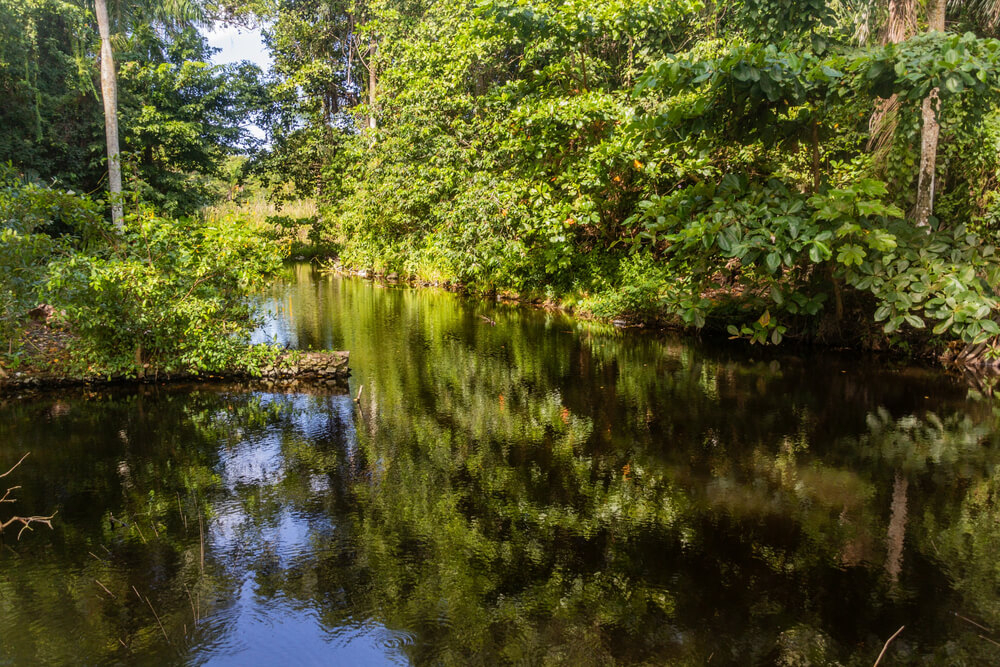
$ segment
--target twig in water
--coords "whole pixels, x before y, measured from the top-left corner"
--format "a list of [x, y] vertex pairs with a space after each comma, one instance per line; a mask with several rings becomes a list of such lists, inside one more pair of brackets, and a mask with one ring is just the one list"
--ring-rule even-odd
[[17, 538], [19, 540], [25, 530], [32, 530], [31, 525], [34, 523], [40, 523], [47, 526], [52, 529], [51, 521], [55, 514], [46, 517], [38, 516], [21, 517], [19, 516], [12, 517], [5, 522], [0, 522], [0, 534], [10, 525], [19, 521], [23, 525], [18, 533]]
[[103, 584], [98, 580], [96, 578], [94, 581], [110, 596], [114, 599], [117, 599], [117, 596], [116, 596]]
[[358, 412], [363, 420], [365, 419], [365, 414], [363, 408], [363, 404], [359, 403], [364, 385], [360, 385], [357, 395], [354, 400], [358, 408]]
[[977, 635], [983, 639], [999, 647], [1000, 647], [1000, 643], [997, 642], [981, 634]]
[[986, 632], [992, 633], [993, 630], [978, 623], [962, 615], [957, 612], [953, 612], [954, 615], [960, 619], [967, 622], [976, 627]]
[[878, 666], [886, 651], [889, 645], [903, 630], [906, 626], [901, 626], [885, 643], [878, 657], [873, 666], [874, 667], [878, 667]]
[[204, 574], [204, 535], [202, 518], [199, 513], [199, 525], [200, 547], [200, 565], [201, 573]]
[[182, 519], [185, 531], [187, 531], [187, 520], [182, 508], [181, 501], [179, 496], [179, 492], [175, 492], [176, 494], [179, 512]]
[[143, 544], [147, 544], [147, 542], [140, 528], [138, 523], [137, 522], [133, 524], [135, 527], [141, 538], [143, 542]]
[[0, 503], [13, 503], [17, 502], [15, 498], [8, 499], [8, 497], [12, 492], [17, 490], [21, 488], [21, 486], [14, 486], [7, 489], [2, 497], [0, 497]]
[[184, 583], [184, 588], [189, 598], [189, 600], [193, 617], [194, 623], [197, 624], [199, 620], [197, 611], [196, 610], [194, 600], [188, 587], [186, 583]]
[[[32, 530], [31, 525], [34, 523], [40, 523], [46, 525], [52, 530], [51, 520], [55, 514], [48, 516], [29, 516], [25, 517], [17, 516], [11, 517], [5, 521], [0, 520], [0, 535], [9, 526], [15, 523], [21, 523], [22, 526], [16, 538], [20, 539], [25, 530]], [[21, 488], [20, 486], [14, 486], [7, 489], [0, 499], [0, 503], [14, 503], [17, 499], [9, 498], [10, 494], [14, 491]], [[20, 460], [4, 473], [0, 474], [0, 478], [6, 477], [19, 467], [23, 461], [27, 458], [30, 453], [29, 451], [22, 456]]]
[[152, 605], [147, 596], [145, 600], [147, 604], [151, 610], [167, 642], [173, 645], [169, 637], [166, 632], [164, 627], [158, 615]]
[[173, 645], [169, 637], [166, 632], [164, 627], [151, 603], [147, 597], [144, 598], [138, 591], [134, 584], [132, 588], [137, 597], [140, 601], [145, 601], [151, 610], [167, 642]]
[[16, 469], [28, 456], [31, 452], [26, 452], [19, 461], [6, 472], [2, 474], [0, 474], [0, 478], [4, 478]]

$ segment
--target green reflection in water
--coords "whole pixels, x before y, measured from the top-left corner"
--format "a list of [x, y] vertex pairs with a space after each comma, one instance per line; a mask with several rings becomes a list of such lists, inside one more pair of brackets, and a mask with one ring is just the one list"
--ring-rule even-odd
[[283, 314], [268, 332], [296, 346], [350, 349], [353, 375], [350, 396], [288, 396], [209, 388], [50, 396], [0, 405], [0, 465], [31, 449], [17, 482], [24, 485], [18, 507], [60, 510], [56, 531], [36, 531], [0, 555], [0, 655], [16, 663], [145, 661], [238, 664], [321, 660], [431, 664], [871, 664], [888, 636], [905, 624], [888, 657], [896, 663], [986, 664], [1000, 660], [1000, 594], [996, 418], [989, 400], [969, 401], [966, 389], [938, 373], [874, 366], [837, 357], [744, 357], [731, 346], [720, 349], [573, 321], [559, 314], [474, 302], [438, 291], [378, 287], [357, 280], [321, 277], [298, 265], [272, 295]]

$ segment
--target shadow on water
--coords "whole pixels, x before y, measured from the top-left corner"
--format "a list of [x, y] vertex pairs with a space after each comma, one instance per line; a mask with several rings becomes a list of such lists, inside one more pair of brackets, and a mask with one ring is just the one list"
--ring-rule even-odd
[[905, 624], [882, 664], [1000, 662], [999, 485], [996, 406], [940, 373], [916, 369], [891, 369], [830, 356], [750, 356], [739, 345], [716, 348], [578, 322], [557, 314], [473, 301], [435, 290], [392, 288], [314, 274], [306, 265], [293, 267], [271, 295], [278, 316], [260, 333], [299, 348], [350, 349], [352, 372], [350, 395], [275, 394], [209, 386], [66, 393], [0, 404], [0, 469], [31, 450], [13, 482], [22, 486], [12, 511], [58, 511], [55, 530], [39, 529], [16, 542], [8, 533], [0, 555], [0, 659], [13, 663], [384, 664], [872, 664], [886, 639]]

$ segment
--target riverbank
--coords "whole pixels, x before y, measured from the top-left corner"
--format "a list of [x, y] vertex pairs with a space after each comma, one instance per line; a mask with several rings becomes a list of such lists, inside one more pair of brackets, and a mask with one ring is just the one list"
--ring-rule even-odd
[[207, 372], [194, 369], [165, 372], [161, 372], [147, 364], [131, 373], [109, 372], [92, 367], [82, 371], [72, 361], [73, 334], [67, 326], [51, 325], [44, 321], [29, 320], [22, 335], [17, 366], [13, 368], [0, 367], [0, 394], [90, 385], [156, 384], [184, 382], [252, 382], [266, 389], [293, 389], [308, 385], [322, 387], [345, 386], [349, 374], [349, 351], [313, 351], [305, 352], [296, 350], [276, 352], [271, 360], [255, 368], [237, 368]]
[[[834, 350], [876, 355], [890, 361], [913, 362], [941, 367], [973, 378], [976, 385], [982, 385], [984, 379], [1000, 375], [1000, 357], [993, 356], [997, 351], [994, 343], [967, 344], [956, 340], [947, 341], [924, 331], [915, 331], [894, 341], [865, 319], [849, 307], [837, 323], [834, 313], [819, 324], [817, 335], [805, 336], [785, 335], [783, 345], [797, 348]], [[726, 320], [710, 320], [703, 328], [697, 328], [663, 309], [659, 311], [647, 310], [644, 316], [603, 316], [581, 306], [581, 297], [577, 295], [561, 298], [505, 291], [484, 292], [472, 286], [447, 280], [431, 280], [417, 276], [350, 268], [332, 260], [319, 264], [320, 271], [328, 274], [350, 276], [393, 285], [442, 289], [471, 297], [488, 298], [500, 302], [514, 303], [527, 307], [562, 312], [581, 320], [607, 323], [618, 328], [638, 328], [656, 332], [669, 332], [729, 339], [735, 344], [750, 345], [761, 342], [726, 331]], [[734, 309], [736, 296], [720, 288], [711, 296], [717, 301], [732, 300]]]

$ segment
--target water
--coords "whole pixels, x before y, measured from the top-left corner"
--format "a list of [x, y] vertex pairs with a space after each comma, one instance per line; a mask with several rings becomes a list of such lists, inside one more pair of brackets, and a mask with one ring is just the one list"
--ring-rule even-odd
[[318, 276], [304, 265], [292, 267], [272, 295], [280, 315], [260, 333], [300, 347], [351, 350], [350, 395], [270, 394], [220, 386], [95, 389], [0, 401], [0, 469], [32, 454], [5, 482], [22, 486], [0, 514], [56, 512], [53, 531], [41, 526], [17, 539], [8, 527], [0, 553], [0, 664], [732, 664], [873, 664], [887, 638], [904, 625], [881, 664], [996, 664], [1000, 657], [1000, 479], [996, 404], [942, 373], [824, 355], [791, 356], [733, 344], [706, 345], [577, 322], [558, 314], [474, 301], [439, 291], [380, 287], [363, 281]]

